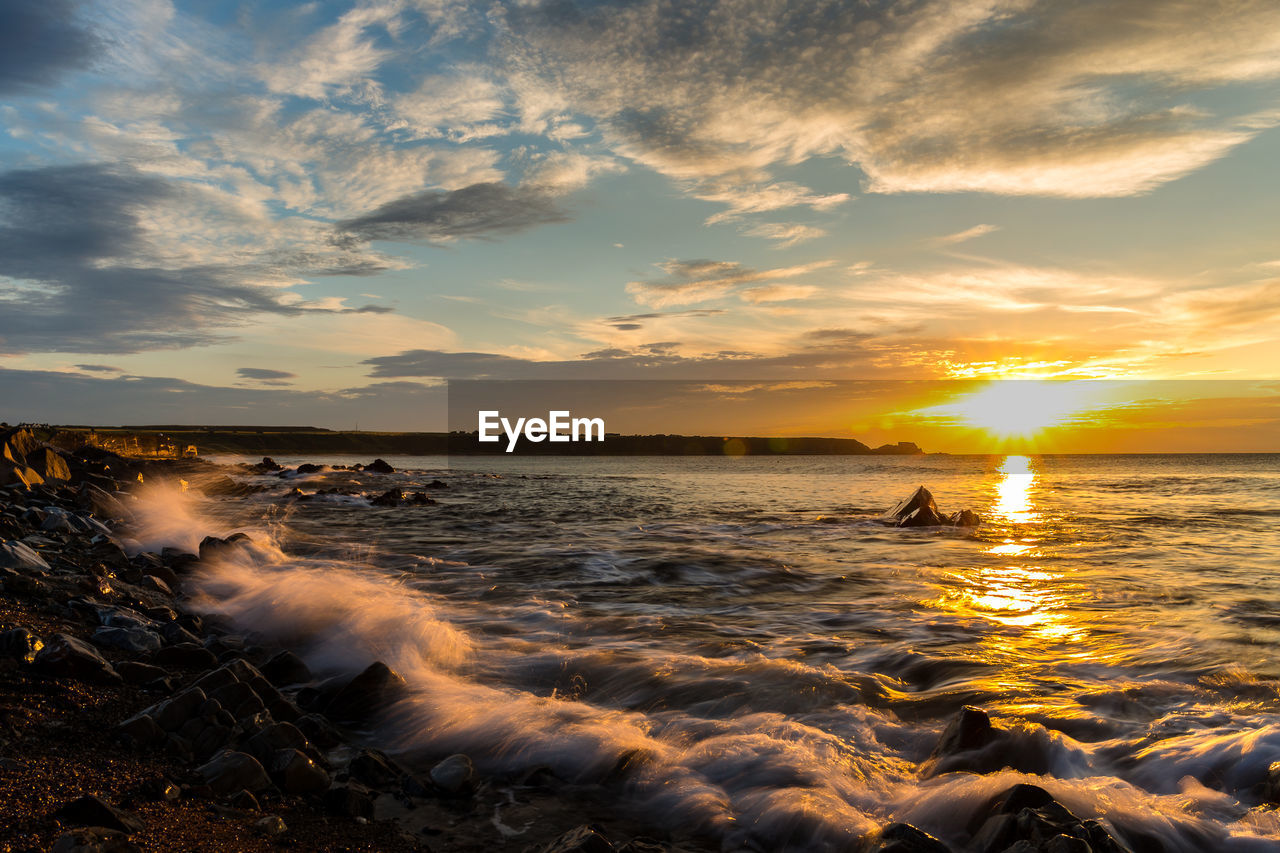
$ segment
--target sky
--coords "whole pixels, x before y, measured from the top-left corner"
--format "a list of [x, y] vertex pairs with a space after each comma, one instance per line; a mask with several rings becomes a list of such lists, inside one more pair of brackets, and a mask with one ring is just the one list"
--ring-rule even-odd
[[[1271, 0], [1221, 2], [925, 0], [901, 2], [422, 0], [352, 3], [9, 0], [0, 11], [0, 376], [6, 419], [73, 423], [282, 423], [370, 429], [439, 429], [445, 378], [562, 378], [796, 382], [1016, 378], [1274, 380], [1280, 359], [1280, 6]], [[1251, 386], [1248, 418], [1275, 411], [1276, 385]], [[847, 434], [851, 418], [803, 422], [809, 432]]]

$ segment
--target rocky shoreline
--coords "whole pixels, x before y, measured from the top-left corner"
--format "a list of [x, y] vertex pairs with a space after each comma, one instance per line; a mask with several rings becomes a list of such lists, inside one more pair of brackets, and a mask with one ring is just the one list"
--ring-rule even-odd
[[[399, 674], [377, 660], [354, 676], [319, 679], [293, 650], [271, 645], [217, 615], [198, 615], [185, 607], [185, 581], [202, 563], [252, 543], [244, 534], [203, 540], [196, 554], [176, 549], [129, 554], [121, 546], [140, 484], [201, 474], [223, 490], [232, 481], [218, 468], [197, 460], [139, 462], [90, 448], [68, 453], [40, 444], [29, 432], [0, 432], [0, 581], [0, 851], [267, 850], [489, 851], [495, 848], [534, 853], [677, 853], [721, 849], [716, 838], [669, 837], [624, 815], [616, 800], [622, 786], [575, 786], [537, 768], [514, 778], [481, 776], [466, 755], [441, 756], [427, 766], [407, 768], [363, 741], [362, 734], [408, 687]], [[953, 848], [909, 824], [889, 823], [873, 836], [849, 841], [858, 853], [941, 853], [961, 849], [983, 853], [1108, 853], [1161, 847], [1127, 846], [1103, 822], [1078, 819], [1042, 788], [1025, 784], [1004, 790], [972, 814], [964, 848]], [[1010, 764], [999, 729], [978, 709], [965, 708], [947, 728], [922, 775], [953, 771], [986, 773]]]

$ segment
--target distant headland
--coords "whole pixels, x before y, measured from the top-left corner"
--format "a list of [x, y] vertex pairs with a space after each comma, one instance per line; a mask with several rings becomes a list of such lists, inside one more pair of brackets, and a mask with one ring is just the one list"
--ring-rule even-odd
[[[400, 432], [344, 431], [305, 426], [227, 426], [153, 425], [108, 427], [29, 425], [46, 441], [70, 448], [91, 444], [125, 455], [162, 458], [196, 454], [299, 455], [315, 454], [506, 455], [501, 445], [480, 443], [476, 432]], [[911, 441], [872, 447], [855, 439], [823, 437], [708, 436], [671, 434], [631, 435], [608, 433], [602, 443], [523, 443], [517, 455], [629, 456], [778, 455], [921, 455], [925, 452]]]

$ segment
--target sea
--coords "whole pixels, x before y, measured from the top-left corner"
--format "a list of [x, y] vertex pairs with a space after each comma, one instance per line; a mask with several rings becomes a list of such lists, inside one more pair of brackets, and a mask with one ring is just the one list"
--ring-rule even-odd
[[[465, 752], [482, 771], [510, 778], [541, 768], [580, 787], [606, 787], [624, 813], [723, 850], [839, 851], [890, 821], [907, 821], [962, 850], [974, 810], [1015, 782], [1037, 783], [1081, 818], [1098, 818], [1137, 848], [1170, 851], [1280, 851], [1280, 766], [1280, 646], [1280, 454], [1105, 456], [387, 457], [392, 475], [336, 469], [368, 458], [276, 458], [282, 464], [324, 463], [315, 474], [250, 474], [242, 457], [219, 457], [226, 474], [261, 491], [247, 497], [205, 498], [190, 484], [154, 484], [139, 505], [134, 548], [196, 547], [204, 535], [246, 531], [256, 544], [205, 567], [194, 581], [194, 608], [225, 615], [246, 633], [295, 648], [320, 675], [351, 674], [380, 659], [405, 676], [411, 692], [365, 737], [410, 766]], [[983, 708], [1003, 734], [986, 768], [949, 763], [932, 754], [943, 730], [965, 705]], [[979, 528], [895, 528], [878, 517], [923, 484], [944, 513], [970, 508], [983, 518]], [[378, 508], [369, 499], [389, 489], [420, 490], [436, 504]]]

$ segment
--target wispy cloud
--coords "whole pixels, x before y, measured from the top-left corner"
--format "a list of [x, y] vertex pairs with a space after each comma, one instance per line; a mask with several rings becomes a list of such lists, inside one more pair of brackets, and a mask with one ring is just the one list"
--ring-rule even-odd
[[[795, 278], [829, 266], [832, 262], [822, 261], [790, 267], [762, 270], [747, 268], [735, 262], [703, 260], [673, 260], [657, 265], [666, 273], [665, 277], [655, 280], [629, 282], [625, 290], [637, 303], [655, 308], [691, 304], [721, 298], [745, 285]], [[750, 300], [746, 301], [769, 301], [765, 299]]]

